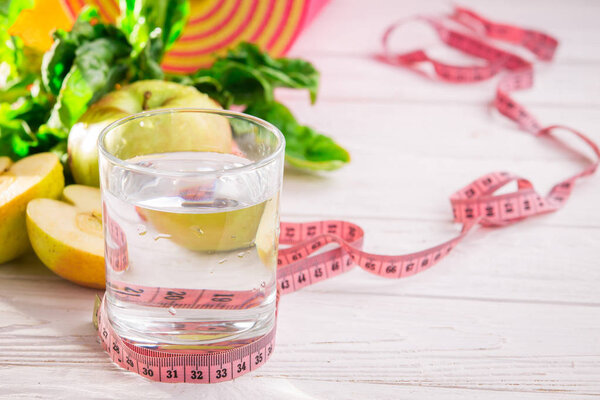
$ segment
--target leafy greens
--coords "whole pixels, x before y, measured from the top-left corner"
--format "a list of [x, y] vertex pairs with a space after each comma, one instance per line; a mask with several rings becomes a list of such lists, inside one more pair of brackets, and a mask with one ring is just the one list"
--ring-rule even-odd
[[120, 85], [144, 79], [165, 79], [196, 87], [226, 107], [233, 105], [244, 107], [246, 112], [271, 122], [283, 132], [287, 142], [286, 159], [290, 165], [307, 170], [334, 170], [349, 162], [349, 153], [330, 138], [298, 123], [290, 111], [275, 99], [274, 90], [281, 87], [308, 90], [312, 104], [316, 100], [319, 78], [317, 70], [309, 62], [299, 59], [273, 58], [251, 43], [242, 43], [217, 59], [211, 67], [199, 70], [190, 76], [166, 75], [160, 65], [165, 52], [175, 43], [181, 34], [189, 16], [189, 2], [185, 0], [174, 0], [163, 2], [148, 0], [120, 0], [121, 15], [115, 25], [103, 22], [96, 8], [84, 8], [70, 31], [57, 30], [53, 33], [54, 44], [43, 56], [24, 46], [20, 38], [8, 35], [7, 31], [20, 11], [33, 6], [34, 0], [0, 0], [0, 154], [16, 159], [41, 151], [54, 151], [66, 162], [66, 143], [69, 130], [92, 103]]
[[307, 170], [335, 170], [351, 160], [348, 152], [327, 136], [317, 133], [314, 129], [299, 124], [290, 111], [282, 104], [274, 100], [274, 89], [280, 87], [309, 90], [312, 104], [316, 101], [319, 76], [318, 72], [309, 62], [299, 59], [282, 58], [276, 59], [261, 51], [255, 44], [241, 43], [223, 57], [219, 57], [210, 68], [201, 70], [189, 77], [174, 78], [181, 82], [193, 85], [198, 89], [220, 102], [225, 108], [233, 104], [246, 107], [244, 112], [269, 121], [281, 130], [286, 139], [286, 159], [291, 166]]

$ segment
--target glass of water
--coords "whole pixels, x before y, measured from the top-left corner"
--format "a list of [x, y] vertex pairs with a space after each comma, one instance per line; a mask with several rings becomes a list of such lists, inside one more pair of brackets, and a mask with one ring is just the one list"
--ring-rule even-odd
[[279, 233], [279, 197], [282, 181], [285, 142], [281, 132], [269, 123], [245, 114], [220, 110], [198, 109], [163, 109], [132, 115], [115, 122], [103, 130], [98, 141], [105, 247], [107, 315], [116, 332], [131, 343], [148, 348], [173, 350], [194, 349], [209, 351], [233, 348], [257, 339], [275, 327], [277, 253]]

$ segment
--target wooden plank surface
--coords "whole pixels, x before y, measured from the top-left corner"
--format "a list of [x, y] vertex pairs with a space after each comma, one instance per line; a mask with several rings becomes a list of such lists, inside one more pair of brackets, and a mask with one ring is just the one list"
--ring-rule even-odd
[[[479, 229], [436, 268], [402, 281], [382, 280], [357, 270], [282, 298], [276, 348], [273, 358], [257, 372], [234, 381], [208, 386], [155, 384], [116, 368], [101, 350], [90, 322], [95, 291], [81, 288], [55, 277], [32, 256], [0, 267], [0, 394], [20, 398], [183, 398], [270, 399], [459, 398], [554, 399], [600, 397], [600, 271], [597, 266], [600, 253], [600, 178], [595, 176], [578, 185], [567, 206], [559, 212], [502, 229]], [[330, 174], [307, 175], [286, 170], [282, 208], [283, 220], [304, 221], [332, 217], [352, 220], [366, 229], [365, 250], [393, 254], [426, 248], [456, 233], [447, 196], [479, 175], [501, 168], [532, 179], [541, 191], [581, 167], [584, 160], [516, 130], [489, 108], [495, 82], [464, 86], [442, 85], [374, 61], [383, 28], [394, 20], [419, 13], [448, 11], [448, 3], [381, 0], [368, 3], [358, 0], [333, 0], [291, 51], [293, 55], [309, 58], [322, 71], [322, 89], [316, 106], [309, 106], [307, 95], [283, 91], [279, 95], [303, 121], [331, 135], [350, 150], [354, 159], [348, 167]], [[519, 23], [552, 32], [563, 42], [553, 65], [538, 65], [535, 90], [516, 94], [546, 123], [561, 123], [578, 128], [600, 142], [600, 26], [597, 22], [600, 3], [589, 1], [468, 1], [462, 3], [497, 19]], [[426, 31], [410, 28], [397, 44], [405, 47], [423, 40], [435, 43]], [[432, 50], [447, 57], [440, 47]]]

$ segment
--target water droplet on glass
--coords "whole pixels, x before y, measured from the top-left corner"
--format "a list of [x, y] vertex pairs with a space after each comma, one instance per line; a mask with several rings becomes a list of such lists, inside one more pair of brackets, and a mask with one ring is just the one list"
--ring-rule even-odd
[[228, 259], [224, 258], [220, 260], [219, 259], [218, 264], [222, 264], [226, 262], [227, 260]]
[[175, 308], [171, 306], [168, 310], [171, 315], [176, 315], [177, 312]]
[[261, 287], [264, 288], [266, 286], [266, 282], [262, 281], [261, 283]]
[[244, 258], [243, 257], [250, 252], [247, 251], [243, 251], [239, 253], [236, 255], [240, 258]]
[[192, 229], [193, 232], [200, 236], [200, 235], [204, 235], [205, 232], [198, 226], [194, 225], [189, 228]]
[[171, 238], [171, 235], [167, 234], [159, 234], [155, 236], [154, 235], [154, 240], [157, 241], [160, 239], [167, 239]]
[[137, 225], [136, 230], [138, 234], [138, 235], [142, 236], [146, 234], [147, 232], [146, 227], [143, 225]]

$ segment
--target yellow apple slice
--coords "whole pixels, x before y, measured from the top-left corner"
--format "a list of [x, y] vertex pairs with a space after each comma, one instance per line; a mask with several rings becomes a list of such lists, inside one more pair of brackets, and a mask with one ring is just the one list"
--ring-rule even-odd
[[99, 189], [95, 188], [67, 187], [62, 196], [70, 201], [73, 205], [60, 201], [47, 199], [37, 199], [30, 202], [27, 207], [27, 228], [32, 246], [36, 254], [45, 265], [59, 276], [80, 285], [96, 288], [105, 288], [104, 247], [102, 225], [98, 202], [100, 197]]
[[0, 157], [0, 174], [4, 173], [4, 172], [8, 171], [8, 170], [12, 163], [12, 160], [8, 157]]
[[265, 209], [257, 230], [255, 242], [258, 255], [265, 266], [272, 269], [275, 269], [277, 264], [278, 240], [279, 219], [278, 215], [279, 195], [277, 195], [266, 202]]
[[26, 230], [25, 213], [27, 203], [31, 200], [37, 198], [58, 198], [64, 186], [63, 169], [58, 157], [51, 153], [40, 153], [21, 160], [13, 164], [5, 158], [0, 159], [0, 264], [14, 259], [25, 253], [30, 248]]
[[169, 235], [170, 240], [190, 250], [199, 251], [227, 251], [247, 248], [252, 245], [265, 207], [265, 202], [248, 207], [234, 210], [215, 213], [174, 213], [138, 208], [138, 213], [149, 221], [159, 233]]
[[79, 210], [92, 212], [101, 216], [102, 204], [100, 192], [98, 188], [82, 185], [74, 184], [66, 187], [63, 192], [63, 199], [69, 203], [74, 204]]

